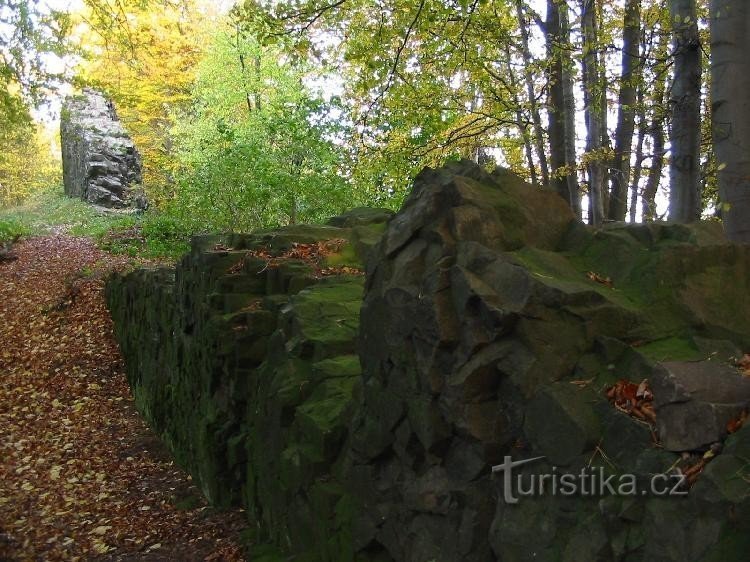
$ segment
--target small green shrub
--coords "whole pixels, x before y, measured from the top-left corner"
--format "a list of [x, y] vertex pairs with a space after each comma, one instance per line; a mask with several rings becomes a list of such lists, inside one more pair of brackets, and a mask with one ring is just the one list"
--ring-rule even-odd
[[6, 220], [0, 219], [0, 243], [3, 243], [21, 236], [26, 236], [29, 232], [28, 230], [24, 225], [17, 221], [13, 220]]

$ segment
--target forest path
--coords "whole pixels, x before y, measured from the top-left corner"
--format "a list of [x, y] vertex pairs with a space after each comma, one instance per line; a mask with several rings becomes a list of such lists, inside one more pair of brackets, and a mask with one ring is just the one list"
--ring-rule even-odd
[[105, 277], [112, 269], [127, 267], [132, 259], [103, 253], [89, 239], [58, 235], [27, 239], [14, 247], [15, 261], [0, 262], [0, 562], [22, 560], [139, 560], [162, 561], [243, 560], [236, 542], [245, 522], [240, 512], [217, 513], [208, 507], [190, 481], [189, 476], [175, 466], [160, 441], [152, 434], [134, 408], [103, 294]]

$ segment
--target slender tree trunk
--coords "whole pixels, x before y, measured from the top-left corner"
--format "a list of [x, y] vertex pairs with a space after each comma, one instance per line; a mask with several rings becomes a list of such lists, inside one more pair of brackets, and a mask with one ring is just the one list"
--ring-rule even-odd
[[518, 92], [518, 79], [512, 65], [510, 64], [511, 58], [510, 45], [505, 45], [506, 67], [506, 71], [509, 78], [510, 91], [512, 92], [513, 102], [515, 107], [516, 123], [523, 140], [525, 154], [530, 174], [531, 182], [534, 187], [539, 187], [539, 181], [538, 179], [529, 129], [528, 119], [524, 115], [521, 102], [516, 92]]
[[649, 123], [648, 134], [651, 140], [651, 151], [649, 172], [642, 196], [642, 221], [647, 222], [654, 221], [656, 217], [656, 205], [655, 200], [659, 185], [661, 181], [665, 154], [665, 139], [664, 126], [667, 113], [665, 102], [666, 85], [668, 78], [668, 68], [666, 64], [669, 45], [669, 36], [665, 33], [660, 33], [656, 48], [653, 55], [654, 62], [649, 82], [651, 86], [649, 98]]
[[564, 109], [566, 162], [569, 172], [566, 177], [571, 206], [579, 220], [581, 216], [581, 201], [579, 184], [576, 166], [577, 155], [576, 150], [576, 106], [574, 90], [575, 83], [574, 76], [575, 67], [572, 60], [569, 40], [570, 30], [569, 11], [566, 0], [561, 3], [560, 13], [561, 30], [563, 30], [566, 48], [563, 52], [565, 56], [563, 63], [563, 89]]
[[548, 113], [551, 175], [550, 180], [551, 187], [564, 198], [569, 201], [566, 191], [567, 185], [560, 175], [559, 170], [565, 167], [565, 149], [564, 122], [562, 115], [564, 103], [563, 98], [562, 61], [558, 53], [560, 49], [558, 45], [560, 30], [560, 24], [559, 9], [555, 0], [547, 0], [546, 36], [548, 59], [549, 88]]
[[700, 124], [701, 50], [697, 23], [696, 0], [670, 0], [670, 12], [673, 23], [674, 69], [674, 79], [670, 99], [672, 114], [670, 134], [671, 153], [670, 166], [670, 220], [684, 223], [699, 220], [701, 210], [700, 183]]
[[604, 217], [604, 203], [603, 194], [605, 187], [605, 176], [606, 169], [603, 158], [602, 142], [604, 137], [601, 106], [605, 104], [605, 92], [601, 89], [599, 53], [597, 33], [596, 4], [595, 0], [581, 0], [583, 47], [584, 55], [582, 59], [582, 65], [585, 121], [587, 129], [586, 151], [589, 159], [587, 167], [589, 190], [589, 223], [596, 226], [601, 225]]
[[518, 122], [519, 131], [522, 136], [524, 145], [524, 150], [530, 173], [530, 178], [532, 186], [539, 187], [539, 180], [537, 174], [534, 158], [534, 154], [528, 127], [524, 122], [524, 117], [522, 112], [519, 108], [516, 112], [516, 118]]
[[635, 156], [635, 160], [630, 189], [629, 222], [636, 223], [637, 213], [638, 198], [640, 194], [640, 183], [643, 170], [643, 161], [644, 159], [643, 148], [645, 140], [645, 118], [642, 115], [639, 126]]
[[245, 57], [243, 51], [243, 36], [239, 24], [236, 24], [235, 29], [235, 35], [236, 47], [240, 64], [240, 68], [248, 113], [253, 113], [253, 108], [250, 92], [247, 86], [246, 75], [246, 66]]
[[642, 199], [642, 213], [644, 222], [653, 222], [656, 218], [656, 204], [655, 199], [661, 177], [664, 164], [665, 144], [665, 138], [663, 124], [663, 117], [655, 116], [652, 122], [650, 132], [653, 142], [651, 164], [647, 180]]
[[719, 168], [719, 189], [721, 210], [725, 231], [729, 239], [736, 242], [750, 243], [750, 118], [750, 18], [750, 3], [725, 0], [710, 0], [711, 28], [711, 88], [714, 149]]
[[620, 90], [618, 101], [618, 120], [615, 135], [615, 144], [614, 157], [611, 172], [611, 190], [609, 206], [609, 219], [624, 222], [627, 210], [627, 198], [629, 185], [631, 152], [634, 129], [636, 97], [636, 84], [639, 79], [640, 61], [640, 0], [627, 0], [625, 7], [625, 14], [623, 32], [622, 70]]
[[580, 199], [575, 164], [575, 147], [573, 142], [575, 138], [575, 131], [570, 129], [574, 122], [575, 109], [571, 75], [571, 62], [569, 42], [568, 7], [565, 0], [547, 0], [547, 9], [546, 36], [549, 61], [549, 121], [550, 161], [552, 168], [551, 185], [570, 205], [574, 212], [580, 216]]
[[643, 166], [644, 155], [643, 151], [646, 132], [646, 121], [644, 101], [644, 85], [642, 80], [638, 83], [637, 122], [637, 131], [638, 129], [634, 162], [634, 167], [632, 175], [630, 190], [629, 220], [632, 224], [636, 222], [638, 197], [640, 193], [640, 183]]
[[261, 56], [257, 54], [254, 58], [254, 64], [256, 76], [256, 90], [254, 95], [255, 101], [255, 109], [260, 112], [261, 108], [261, 95], [259, 86], [261, 82]]
[[[612, 146], [608, 128], [609, 118], [609, 110], [607, 100], [607, 95], [609, 87], [609, 82], [606, 71], [606, 66], [602, 57], [599, 66], [599, 81], [602, 94], [602, 104], [599, 109], [600, 113], [599, 119], [601, 130], [601, 145], [604, 154], [611, 154], [612, 150]], [[609, 191], [606, 179], [602, 187], [603, 217], [608, 216], [609, 210]], [[598, 29], [601, 29], [602, 22], [603, 18], [602, 13], [602, 2], [606, 0], [594, 0], [595, 14]], [[605, 164], [604, 172], [606, 175], [609, 160]]]
[[534, 134], [534, 144], [541, 174], [541, 180], [544, 185], [549, 185], [550, 178], [546, 150], [545, 135], [535, 91], [533, 69], [533, 64], [531, 52], [529, 46], [529, 36], [526, 19], [522, 0], [516, 0], [516, 5], [517, 17], [521, 34], [521, 49], [524, 66], [524, 79], [533, 126]]

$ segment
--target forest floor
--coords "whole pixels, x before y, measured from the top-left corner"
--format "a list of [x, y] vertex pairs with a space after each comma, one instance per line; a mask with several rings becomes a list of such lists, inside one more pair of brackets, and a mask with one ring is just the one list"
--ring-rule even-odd
[[180, 561], [242, 560], [240, 537], [246, 521], [240, 510], [219, 513], [209, 508], [187, 474], [173, 464], [164, 446], [147, 427], [135, 409], [103, 294], [105, 278], [114, 269], [132, 267], [134, 258], [114, 256], [97, 249], [93, 241], [60, 233], [27, 239], [13, 247], [14, 261], [0, 261], [0, 562], [21, 560]]

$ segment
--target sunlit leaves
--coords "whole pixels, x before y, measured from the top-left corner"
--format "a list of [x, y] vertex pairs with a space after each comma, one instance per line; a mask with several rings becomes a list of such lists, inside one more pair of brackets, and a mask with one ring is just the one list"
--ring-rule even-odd
[[60, 183], [60, 164], [58, 159], [53, 156], [51, 146], [52, 142], [50, 131], [30, 125], [20, 126], [0, 127], [0, 145], [3, 149], [0, 153], [0, 207], [18, 204], [30, 195], [43, 189]]
[[205, 38], [204, 28], [210, 27], [211, 17], [200, 11], [192, 0], [167, 1], [157, 0], [87, 0], [87, 10], [79, 16], [77, 36], [84, 58], [79, 68], [79, 80], [104, 90], [115, 100], [119, 115], [138, 147], [144, 162], [144, 183], [150, 200], [158, 206], [171, 195], [172, 163], [172, 143], [169, 133], [172, 112], [189, 101], [190, 87], [194, 78], [194, 69], [201, 54]]
[[263, 46], [237, 22], [230, 22], [214, 36], [212, 44], [197, 68], [190, 109], [179, 116], [172, 131], [178, 148], [179, 170], [177, 174], [180, 191], [172, 209], [194, 223], [196, 229], [248, 230], [262, 226], [319, 220], [352, 204], [351, 194], [342, 178], [339, 149], [330, 141], [331, 130], [325, 102], [313, 94], [305, 83], [311, 79], [311, 69], [294, 64], [277, 46]]

